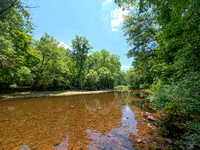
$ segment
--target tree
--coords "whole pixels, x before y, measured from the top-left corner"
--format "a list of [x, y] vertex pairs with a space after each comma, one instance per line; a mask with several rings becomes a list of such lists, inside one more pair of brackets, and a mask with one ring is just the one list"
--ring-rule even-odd
[[86, 37], [84, 37], [76, 35], [76, 37], [73, 41], [72, 39], [72, 50], [71, 54], [73, 63], [74, 64], [72, 68], [73, 72], [73, 76], [75, 76], [75, 78], [74, 83], [75, 87], [79, 88], [83, 88], [84, 84], [85, 69], [86, 65], [85, 63], [87, 58], [88, 58], [88, 54], [89, 50], [93, 48], [90, 44], [89, 46], [89, 40], [86, 39]]
[[99, 82], [98, 87], [101, 89], [110, 89], [114, 88], [114, 82], [115, 84], [114, 77], [113, 78], [112, 73], [107, 68], [103, 67], [98, 70]]
[[68, 62], [65, 57], [69, 50], [62, 48], [64, 47], [59, 47], [60, 43], [53, 38], [53, 36], [49, 36], [46, 32], [44, 36], [40, 38], [40, 41], [36, 41], [35, 43], [35, 47], [38, 53], [39, 62], [37, 66], [33, 69], [35, 74], [34, 84], [33, 85], [33, 89], [47, 88], [51, 88], [53, 87], [55, 88], [61, 86], [66, 86], [67, 82], [66, 76], [67, 76], [69, 70], [68, 66]]
[[31, 34], [32, 29], [33, 31], [32, 23], [30, 20], [30, 15], [28, 11], [27, 11], [20, 1], [16, 0], [7, 0], [9, 1], [2, 0], [0, 3], [0, 77], [0, 82], [1, 86], [8, 87], [12, 84], [16, 84], [18, 81], [16, 77], [18, 73], [22, 66], [27, 67], [31, 64], [27, 61], [31, 61], [34, 56], [34, 51], [32, 47], [32, 42], [33, 40]]
[[[125, 17], [124, 23], [123, 27], [124, 35], [127, 36], [127, 40], [128, 44], [132, 47], [127, 54], [128, 58], [133, 57], [134, 57], [134, 59], [133, 63], [135, 75], [139, 76], [143, 76], [143, 82], [144, 83], [140, 82], [141, 86], [138, 87], [149, 87], [145, 85], [149, 85], [153, 83], [153, 76], [151, 72], [152, 63], [152, 59], [154, 59], [157, 45], [158, 45], [156, 36], [159, 30], [159, 26], [156, 20], [155, 21], [156, 15], [151, 13], [151, 9], [148, 9], [148, 11], [144, 11], [143, 9], [142, 13], [139, 8], [134, 6], [135, 10], [130, 9], [129, 15]], [[129, 9], [127, 8], [125, 7], [125, 9]]]
[[[177, 132], [182, 144], [186, 146], [185, 149], [189, 149], [187, 143], [193, 143], [192, 147], [197, 150], [200, 146], [199, 140], [200, 136], [199, 130], [200, 122], [199, 117], [194, 117], [194, 114], [199, 116], [200, 114], [197, 110], [199, 107], [199, 88], [198, 84], [200, 80], [199, 78], [200, 62], [200, 35], [199, 28], [200, 0], [188, 0], [184, 1], [178, 0], [169, 1], [163, 0], [158, 1], [154, 0], [114, 0], [118, 5], [123, 7], [125, 3], [132, 6], [138, 5], [139, 7], [137, 10], [133, 9], [133, 14], [137, 13], [139, 17], [137, 21], [131, 13], [127, 18], [126, 16], [124, 27], [126, 36], [128, 34], [128, 43], [135, 47], [129, 52], [129, 56], [135, 57], [134, 67], [137, 74], [139, 68], [147, 73], [142, 73], [142, 77], [147, 77], [149, 72], [153, 80], [152, 89], [151, 89], [153, 93], [150, 98], [154, 109], [161, 109], [167, 112], [164, 119], [165, 127], [169, 128], [171, 133], [173, 127]], [[149, 43], [152, 39], [156, 41], [156, 45], [149, 49]], [[149, 14], [147, 18], [145, 14]], [[155, 30], [157, 32], [150, 32]]]
[[97, 71], [95, 71], [93, 69], [89, 70], [89, 71], [85, 78], [86, 78], [85, 84], [85, 88], [89, 90], [94, 90], [98, 89], [99, 79]]
[[[92, 69], [98, 72], [99, 79], [101, 79], [98, 81], [102, 83], [98, 84], [101, 86], [98, 88], [113, 88], [114, 85], [118, 85], [117, 84], [119, 81], [120, 75], [120, 70], [121, 64], [119, 58], [119, 56], [112, 54], [111, 54], [107, 51], [104, 49], [103, 49], [99, 52], [94, 52], [89, 56], [88, 61], [88, 68], [89, 70]], [[111, 83], [106, 83], [106, 81], [110, 82]], [[102, 80], [106, 79], [105, 80], [105, 81]], [[114, 82], [114, 83], [111, 82], [115, 81]]]
[[[200, 2], [197, 0], [192, 1], [188, 0], [183, 2], [178, 0], [172, 1], [167, 1], [163, 0], [159, 1], [151, 0], [141, 0], [137, 2], [133, 0], [114, 0], [118, 5], [123, 7], [125, 2], [129, 5], [134, 6], [138, 5], [138, 9], [129, 10], [132, 12], [125, 18], [123, 30], [124, 28], [125, 35], [129, 35], [128, 36], [127, 40], [130, 46], [133, 46], [133, 48], [128, 54], [129, 57], [135, 57], [134, 66], [137, 72], [137, 66], [143, 66], [148, 64], [150, 67], [156, 68], [155, 66], [158, 64], [163, 64], [163, 66], [165, 73], [161, 75], [163, 81], [168, 79], [176, 77], [178, 80], [191, 72], [199, 70], [200, 58], [199, 50], [200, 45], [199, 40], [199, 12]], [[151, 46], [152, 43], [155, 46]], [[153, 71], [155, 69], [149, 69]], [[161, 70], [157, 72], [161, 73]], [[154, 59], [150, 61], [149, 59]]]

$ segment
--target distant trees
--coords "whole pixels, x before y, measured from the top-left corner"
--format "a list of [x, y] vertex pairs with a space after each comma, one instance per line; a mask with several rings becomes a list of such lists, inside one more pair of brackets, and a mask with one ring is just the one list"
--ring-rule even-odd
[[94, 70], [98, 75], [98, 80], [97, 87], [100, 89], [105, 89], [114, 88], [114, 85], [117, 85], [119, 78], [120, 68], [121, 64], [119, 60], [119, 56], [112, 54], [111, 56], [110, 53], [104, 49], [99, 52], [94, 52], [89, 56], [88, 63], [88, 68]]

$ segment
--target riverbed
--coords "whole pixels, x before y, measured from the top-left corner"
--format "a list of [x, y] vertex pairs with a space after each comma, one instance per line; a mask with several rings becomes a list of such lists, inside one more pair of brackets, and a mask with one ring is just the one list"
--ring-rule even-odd
[[0, 148], [5, 150], [10, 149], [18, 149], [22, 150], [43, 149], [47, 150], [50, 149], [54, 150], [77, 149], [118, 149], [122, 150], [129, 149], [154, 149], [158, 148], [163, 149], [169, 149], [171, 144], [166, 142], [166, 137], [163, 137], [163, 134], [160, 129], [160, 114], [151, 110], [149, 107], [149, 100], [140, 96], [146, 94], [138, 91], [131, 91], [125, 92], [113, 92], [85, 95], [62, 96], [56, 97], [46, 97], [23, 99], [15, 99], [3, 101], [0, 101]]

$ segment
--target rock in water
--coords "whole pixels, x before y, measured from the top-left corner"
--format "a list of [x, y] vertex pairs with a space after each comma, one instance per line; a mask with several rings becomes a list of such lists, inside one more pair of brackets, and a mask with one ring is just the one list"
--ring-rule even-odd
[[165, 142], [165, 144], [172, 145], [173, 143], [170, 139], [166, 139]]
[[148, 144], [149, 143], [145, 140], [144, 139], [144, 144]]
[[137, 139], [137, 143], [141, 143], [143, 141], [141, 139]]
[[146, 115], [150, 115], [150, 113], [149, 112], [145, 112]]
[[103, 107], [98, 107], [98, 110], [101, 110], [102, 108]]
[[70, 109], [74, 109], [75, 107], [74, 106], [70, 106]]
[[92, 112], [96, 112], [98, 110], [94, 109], [93, 108]]
[[156, 119], [152, 116], [149, 115], [147, 118], [147, 120], [152, 121], [156, 121]]

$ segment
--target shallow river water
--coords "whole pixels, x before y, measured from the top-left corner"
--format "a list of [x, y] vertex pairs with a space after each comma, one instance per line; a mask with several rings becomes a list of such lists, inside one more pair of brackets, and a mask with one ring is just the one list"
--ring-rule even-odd
[[[77, 149], [104, 149], [108, 150], [115, 149], [119, 150], [128, 149], [167, 149], [169, 148], [164, 138], [159, 130], [158, 121], [159, 123], [159, 114], [152, 112], [148, 107], [148, 100], [140, 97], [138, 91], [134, 91], [130, 92], [113, 92], [89, 95], [83, 95], [59, 97], [49, 97], [25, 99], [4, 100], [0, 101], [0, 149], [11, 150], [11, 149], [22, 150], [37, 150], [35, 149], [43, 150], [56, 149], [54, 150]], [[157, 120], [146, 119], [150, 116]]]

